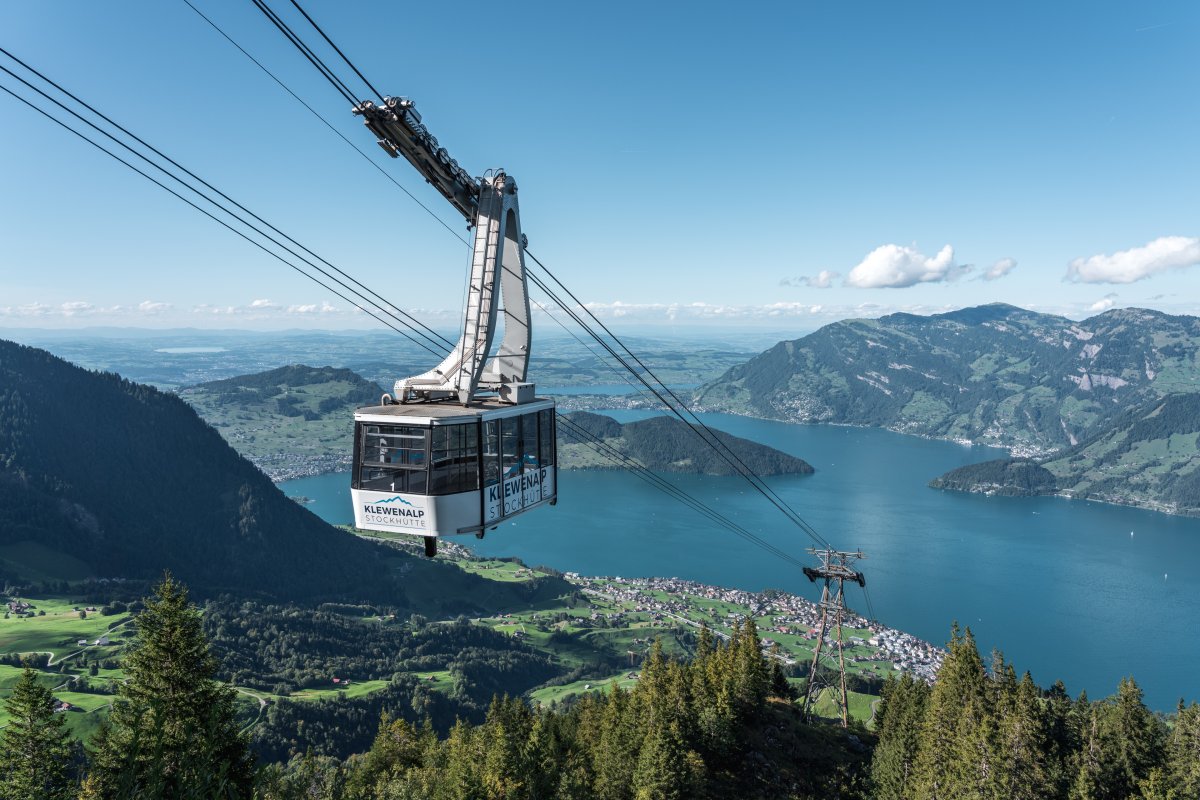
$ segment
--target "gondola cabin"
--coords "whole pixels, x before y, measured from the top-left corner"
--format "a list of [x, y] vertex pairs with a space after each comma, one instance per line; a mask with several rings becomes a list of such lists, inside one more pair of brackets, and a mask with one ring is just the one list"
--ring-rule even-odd
[[556, 433], [555, 402], [541, 397], [517, 405], [489, 398], [473, 400], [467, 405], [437, 402], [383, 405], [360, 408], [355, 413], [354, 469], [351, 488], [357, 528], [423, 536], [427, 555], [435, 555], [437, 536], [483, 532], [525, 511], [556, 501]]

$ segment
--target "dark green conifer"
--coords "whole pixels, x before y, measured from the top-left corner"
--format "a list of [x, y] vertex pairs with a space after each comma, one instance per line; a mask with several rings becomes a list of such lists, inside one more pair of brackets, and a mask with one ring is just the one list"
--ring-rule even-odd
[[929, 699], [923, 723], [914, 784], [915, 796], [928, 800], [957, 800], [975, 796], [979, 789], [979, 776], [982, 758], [989, 757], [985, 744], [990, 731], [982, 718], [985, 707], [985, 671], [969, 627], [963, 634], [955, 623], [946, 656]]
[[136, 617], [137, 639], [124, 664], [127, 680], [121, 685], [107, 725], [95, 738], [91, 773], [96, 790], [105, 800], [135, 796], [157, 796], [179, 798], [249, 798], [253, 789], [253, 759], [235, 718], [234, 690], [214, 679], [217, 666], [202, 628], [200, 611], [188, 601], [186, 589], [168, 575], [156, 589], [155, 597], [146, 599], [144, 611]]
[[36, 670], [26, 667], [5, 703], [10, 718], [7, 726], [0, 733], [0, 796], [7, 800], [63, 800], [74, 796], [76, 783], [71, 774], [71, 749], [63, 715], [54, 713], [56, 702], [50, 690], [38, 683]]
[[1144, 705], [1142, 692], [1132, 677], [1120, 680], [1116, 697], [1110, 700], [1110, 707], [1105, 717], [1107, 721], [1107, 742], [1111, 767], [1109, 793], [1112, 797], [1135, 796], [1139, 785], [1163, 759], [1164, 731], [1161, 723]]
[[1200, 797], [1200, 705], [1194, 702], [1186, 708], [1181, 701], [1179, 705], [1174, 725], [1168, 741], [1165, 773], [1170, 787], [1177, 798]]
[[692, 784], [691, 767], [686, 748], [678, 731], [671, 725], [656, 725], [650, 730], [641, 749], [633, 778], [634, 797], [638, 800], [679, 800], [692, 797]]
[[880, 800], [915, 800], [914, 783], [916, 763], [920, 742], [920, 733], [930, 690], [924, 682], [916, 680], [908, 673], [903, 673], [898, 680], [889, 675], [882, 694], [875, 720], [879, 737], [872, 759], [871, 774], [875, 799]]
[[1049, 748], [1045, 716], [1039, 691], [1027, 671], [1003, 708], [998, 737], [998, 776], [996, 796], [1016, 800], [1038, 800], [1055, 796], [1046, 766]]

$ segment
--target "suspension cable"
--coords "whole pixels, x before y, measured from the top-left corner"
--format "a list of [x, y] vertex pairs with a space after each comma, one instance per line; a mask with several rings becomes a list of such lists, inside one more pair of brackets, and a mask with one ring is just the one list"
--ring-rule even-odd
[[291, 29], [274, 11], [261, 0], [252, 0], [256, 6], [267, 18], [326, 79], [352, 106], [357, 105], [358, 99], [324, 63]]
[[[563, 285], [564, 291], [609, 334], [612, 339], [661, 387], [661, 391], [640, 373], [602, 337], [593, 330], [582, 317], [564, 303], [546, 283], [530, 270], [529, 277], [545, 292], [585, 331], [628, 371], [644, 385], [653, 395], [771, 503], [794, 522], [817, 544], [823, 548], [831, 548], [830, 544], [805, 521], [762, 480], [732, 449], [692, 412], [661, 380], [616, 337]], [[560, 282], [526, 249], [526, 253], [561, 287]], [[676, 403], [671, 402], [666, 395], [670, 396]]]
[[651, 470], [638, 460], [614, 448], [568, 417], [560, 414], [559, 421], [566, 426], [568, 433], [576, 438], [577, 443], [588, 445], [595, 451], [606, 456], [618, 465], [709, 519], [777, 557], [795, 566], [803, 567], [804, 563], [698, 500], [682, 489]]
[[[628, 359], [618, 352], [578, 314], [565, 303], [541, 280], [530, 270], [529, 275], [542, 290], [616, 360], [627, 371], [646, 387], [658, 400], [729, 464], [761, 494], [815, 542], [825, 548], [832, 547], [805, 519], [788, 504], [718, 436], [637, 356], [532, 253], [526, 247], [525, 252], [557, 286], [561, 288], [590, 319], [624, 352]], [[326, 41], [369, 88], [379, 94], [365, 77], [296, 1], [291, 1]], [[276, 15], [268, 14], [290, 41], [309, 56], [311, 61], [321, 61]], [[266, 14], [270, 11], [263, 0], [253, 0]], [[322, 63], [314, 63], [324, 74], [333, 72]], [[640, 373], [630, 361], [642, 369]]]
[[296, 0], [291, 0], [292, 4], [304, 17], [321, 36], [333, 49], [375, 95], [379, 98], [381, 102], [385, 102], [386, 98], [370, 82], [358, 69], [335, 43], [328, 37], [322, 29], [299, 4]]
[[351, 148], [357, 152], [363, 159], [397, 187], [439, 224], [465, 245], [470, 246], [469, 242], [407, 188], [397, 180], [393, 174], [382, 167], [317, 111], [290, 88], [268, 68], [252, 55], [210, 18], [203, 13], [189, 0], [181, 0], [211, 27], [301, 105]]
[[[125, 127], [118, 123], [5, 49], [0, 46], [0, 52], [15, 62], [167, 162], [275, 232], [294, 245], [318, 260], [375, 298], [381, 305], [372, 301], [385, 313], [394, 317], [387, 309], [390, 303], [329, 261], [315, 253], [287, 234]], [[187, 184], [129, 146], [83, 117], [77, 112], [58, 104], [61, 108], [173, 179], [183, 184]], [[392, 305], [392, 311], [406, 319], [405, 325], [423, 330], [421, 334], [427, 341], [453, 346], [445, 337], [401, 309]], [[1, 65], [0, 69], [16, 79], [52, 103], [57, 102], [47, 94]], [[303, 260], [363, 299], [367, 298], [295, 252], [285, 247], [293, 255]], [[189, 185], [190, 190], [217, 206], [217, 203]], [[265, 233], [242, 221], [261, 235], [269, 239]]]
[[316, 283], [351, 305], [367, 314], [419, 346], [425, 346], [406, 331], [397, 327], [356, 302], [271, 250], [267, 247], [195, 203], [131, 163], [78, 130], [63, 122], [0, 83], [0, 89], [25, 105], [135, 172], [248, 242], [285, 265]]

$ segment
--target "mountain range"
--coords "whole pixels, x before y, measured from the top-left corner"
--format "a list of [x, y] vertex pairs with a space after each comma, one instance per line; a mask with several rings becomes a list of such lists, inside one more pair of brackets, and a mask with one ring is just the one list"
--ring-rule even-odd
[[900, 432], [1008, 448], [1013, 458], [962, 468], [934, 480], [935, 487], [1009, 494], [1056, 494], [1130, 504], [1179, 513], [1194, 513], [1200, 493], [1194, 485], [1200, 457], [1196, 442], [1196, 393], [1200, 391], [1200, 319], [1135, 308], [1115, 309], [1079, 322], [998, 303], [930, 316], [902, 314], [832, 323], [803, 338], [785, 341], [699, 388], [694, 399], [699, 408], [791, 421], [876, 426]]
[[1044, 460], [1002, 459], [961, 467], [931, 481], [931, 487], [970, 492], [1022, 496], [1058, 494], [1066, 497], [1132, 505], [1170, 513], [1200, 515], [1200, 449], [1196, 446], [1200, 431], [1200, 393], [1170, 395], [1126, 412], [1085, 441]]
[[1016, 455], [1046, 455], [1078, 444], [1130, 409], [1167, 394], [1200, 390], [1200, 319], [1132, 308], [1112, 310], [1080, 322], [1002, 304], [994, 304], [929, 316], [894, 314], [875, 319], [853, 319], [830, 324], [803, 338], [781, 343], [700, 388], [694, 397], [701, 408], [799, 422], [816, 422], [884, 427], [901, 432], [1006, 447]]

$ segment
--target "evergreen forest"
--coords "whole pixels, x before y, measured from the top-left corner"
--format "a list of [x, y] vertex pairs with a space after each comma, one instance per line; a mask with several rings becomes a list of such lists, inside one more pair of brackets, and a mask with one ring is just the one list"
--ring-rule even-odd
[[[8, 800], [179, 798], [186, 800], [384, 800], [388, 798], [567, 798], [653, 800], [683, 797], [945, 799], [1181, 800], [1200, 796], [1200, 705], [1182, 706], [1169, 716], [1150, 712], [1134, 679], [1122, 680], [1113, 696], [1100, 700], [1069, 696], [1060, 682], [1044, 691], [995, 652], [986, 666], [969, 630], [953, 629], [945, 663], [932, 686], [906, 675], [888, 680], [870, 726], [803, 719], [795, 687], [761, 641], [753, 621], [747, 618], [726, 641], [701, 628], [690, 658], [671, 658], [655, 643], [631, 689], [612, 687], [567, 705], [533, 706], [519, 698], [497, 693], [481, 704], [483, 686], [473, 695], [478, 713], [452, 720], [400, 691], [376, 711], [372, 735], [346, 756], [256, 751], [235, 708], [235, 690], [220, 678], [232, 668], [216, 657], [211, 639], [232, 635], [189, 600], [187, 588], [169, 575], [137, 606], [136, 637], [122, 660], [127, 679], [118, 687], [108, 721], [83, 745], [70, 741], [51, 692], [27, 668], [5, 703], [12, 722], [0, 732], [0, 795]], [[429, 632], [395, 655], [375, 657], [418, 659], [441, 635]], [[279, 678], [304, 681], [302, 668], [280, 662]]]

